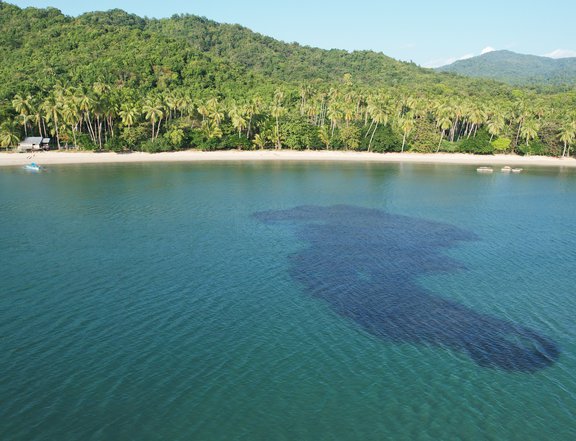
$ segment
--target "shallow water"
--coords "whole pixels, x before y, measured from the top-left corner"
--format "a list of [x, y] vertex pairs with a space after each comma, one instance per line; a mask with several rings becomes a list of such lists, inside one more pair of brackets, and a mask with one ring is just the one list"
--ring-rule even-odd
[[576, 301], [573, 270], [576, 259], [576, 173], [568, 170], [533, 168], [520, 175], [478, 175], [473, 166], [383, 164], [225, 163], [217, 164], [159, 164], [50, 167], [45, 173], [29, 174], [18, 168], [0, 169], [0, 261], [2, 265], [0, 284], [0, 440], [271, 440], [425, 440], [576, 439]]

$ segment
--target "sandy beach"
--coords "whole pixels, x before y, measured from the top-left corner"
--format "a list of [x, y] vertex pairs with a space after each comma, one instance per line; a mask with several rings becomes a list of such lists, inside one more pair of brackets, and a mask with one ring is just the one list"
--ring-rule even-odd
[[487, 156], [445, 153], [433, 154], [405, 153], [376, 153], [341, 151], [315, 151], [267, 150], [245, 151], [230, 150], [209, 152], [191, 150], [185, 151], [152, 154], [138, 152], [117, 154], [112, 152], [97, 153], [91, 152], [71, 152], [55, 151], [31, 153], [0, 153], [0, 166], [20, 166], [34, 162], [41, 165], [64, 164], [95, 164], [118, 163], [159, 162], [191, 162], [214, 161], [340, 161], [363, 162], [395, 162], [418, 163], [461, 164], [492, 166], [508, 165], [513, 166], [532, 166], [567, 167], [576, 168], [576, 159], [533, 156], [501, 155]]

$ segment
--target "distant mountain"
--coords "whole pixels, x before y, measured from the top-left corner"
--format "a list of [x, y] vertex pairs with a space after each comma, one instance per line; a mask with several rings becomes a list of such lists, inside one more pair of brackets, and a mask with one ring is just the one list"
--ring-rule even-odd
[[438, 68], [437, 71], [450, 72], [469, 77], [489, 78], [515, 85], [576, 85], [576, 58], [555, 59], [539, 56], [520, 54], [505, 50], [491, 52], [472, 58], [457, 61], [452, 64]]

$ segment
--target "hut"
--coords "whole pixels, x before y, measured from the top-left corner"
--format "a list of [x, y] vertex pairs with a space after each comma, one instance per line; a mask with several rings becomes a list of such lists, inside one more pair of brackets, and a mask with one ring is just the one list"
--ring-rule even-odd
[[37, 151], [49, 149], [50, 138], [36, 137], [26, 137], [23, 141], [19, 143], [18, 152]]

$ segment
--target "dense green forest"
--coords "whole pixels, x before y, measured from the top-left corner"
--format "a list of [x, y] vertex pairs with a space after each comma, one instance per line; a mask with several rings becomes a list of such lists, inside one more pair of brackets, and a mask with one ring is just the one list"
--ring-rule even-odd
[[0, 1], [0, 134], [0, 146], [10, 146], [26, 135], [51, 136], [58, 147], [73, 146], [94, 150], [140, 149], [153, 152], [186, 148], [216, 149], [231, 148], [350, 149], [374, 151], [456, 151], [489, 154], [496, 152], [516, 152], [522, 154], [568, 155], [576, 137], [576, 91], [572, 88], [517, 88], [490, 80], [472, 79], [422, 68], [369, 51], [324, 50], [280, 42], [237, 25], [220, 24], [196, 16], [180, 15], [167, 19], [146, 19], [117, 10], [67, 17], [56, 9], [20, 8]]
[[576, 87], [576, 58], [570, 58], [554, 59], [540, 56], [521, 54], [506, 50], [499, 50], [463, 60], [459, 60], [449, 65], [438, 68], [438, 71], [455, 73], [461, 75], [472, 77], [488, 78], [508, 83], [514, 85], [546, 85]]

